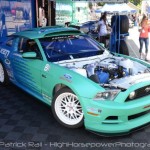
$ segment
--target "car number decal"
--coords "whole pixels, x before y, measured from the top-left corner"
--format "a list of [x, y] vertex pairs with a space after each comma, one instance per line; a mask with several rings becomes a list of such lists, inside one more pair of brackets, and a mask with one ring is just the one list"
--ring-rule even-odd
[[50, 65], [48, 64], [46, 64], [44, 68], [45, 73], [46, 72], [50, 70]]

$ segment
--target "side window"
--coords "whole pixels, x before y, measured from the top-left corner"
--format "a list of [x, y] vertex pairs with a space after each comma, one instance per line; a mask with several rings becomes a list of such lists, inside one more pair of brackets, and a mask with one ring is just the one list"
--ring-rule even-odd
[[18, 48], [18, 52], [20, 53], [27, 52], [36, 52], [37, 56], [38, 59], [42, 59], [42, 56], [38, 46], [36, 42], [33, 40], [25, 38], [21, 38], [19, 42]]
[[28, 39], [26, 38], [20, 38], [18, 46], [18, 52], [21, 53], [25, 52], [26, 50], [26, 44]]
[[7, 46], [11, 47], [13, 44], [13, 39], [11, 39], [7, 41], [6, 44]]

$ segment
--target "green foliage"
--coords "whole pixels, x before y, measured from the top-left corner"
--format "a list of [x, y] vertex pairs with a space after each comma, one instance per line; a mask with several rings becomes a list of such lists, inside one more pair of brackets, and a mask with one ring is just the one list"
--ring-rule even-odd
[[92, 6], [92, 3], [90, 1], [89, 3], [89, 7], [91, 10]]
[[100, 6], [102, 6], [106, 3], [102, 2], [99, 2], [97, 4]]
[[[97, 3], [98, 6], [102, 6], [106, 3], [102, 2], [97, 2]], [[92, 2], [89, 2], [89, 8], [93, 7], [92, 6]]]
[[129, 0], [129, 2], [130, 2], [137, 6], [141, 5], [142, 0]]

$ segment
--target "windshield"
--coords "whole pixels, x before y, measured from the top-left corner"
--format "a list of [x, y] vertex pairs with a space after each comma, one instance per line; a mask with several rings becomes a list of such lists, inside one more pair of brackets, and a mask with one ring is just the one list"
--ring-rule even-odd
[[67, 36], [63, 36], [51, 37], [47, 37], [39, 39], [40, 42], [42, 46], [48, 61], [55, 62], [65, 60], [73, 59], [77, 58], [81, 58], [93, 56], [101, 54], [104, 52], [104, 48], [98, 43], [88, 36], [86, 35], [71, 35]]

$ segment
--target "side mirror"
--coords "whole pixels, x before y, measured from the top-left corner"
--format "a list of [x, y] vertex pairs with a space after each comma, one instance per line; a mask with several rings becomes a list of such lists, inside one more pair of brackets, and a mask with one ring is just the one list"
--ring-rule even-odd
[[104, 43], [100, 43], [101, 46], [104, 47], [105, 47]]
[[38, 56], [37, 55], [35, 52], [24, 52], [22, 55], [23, 58], [34, 59]]

